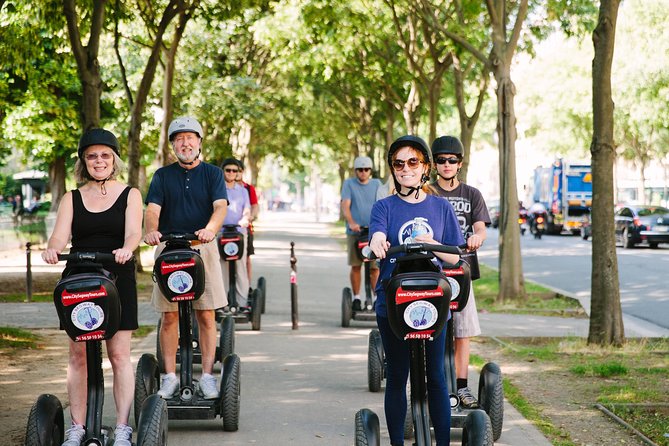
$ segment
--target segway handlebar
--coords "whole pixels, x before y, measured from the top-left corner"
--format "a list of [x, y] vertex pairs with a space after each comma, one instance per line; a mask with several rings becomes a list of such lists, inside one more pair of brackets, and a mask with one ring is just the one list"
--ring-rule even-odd
[[65, 254], [58, 254], [59, 261], [92, 262], [96, 263], [107, 262], [115, 262], [115, 255], [110, 253], [92, 252], [73, 252]]
[[163, 234], [160, 239], [161, 243], [162, 242], [177, 240], [182, 240], [193, 241], [198, 240], [198, 236], [193, 233], [169, 233], [167, 234]]
[[[466, 249], [467, 245], [465, 244], [459, 246], [443, 245], [423, 243], [409, 243], [407, 244], [397, 245], [389, 248], [386, 254], [388, 256], [400, 253], [407, 253], [405, 254], [424, 252], [438, 252], [461, 255]], [[367, 247], [363, 248], [363, 256], [370, 260], [378, 259], [375, 254], [368, 245]]]

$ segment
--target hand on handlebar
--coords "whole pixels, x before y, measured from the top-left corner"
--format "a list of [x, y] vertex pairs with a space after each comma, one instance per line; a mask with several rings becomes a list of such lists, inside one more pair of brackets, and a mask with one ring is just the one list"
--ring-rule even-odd
[[123, 248], [118, 248], [120, 249], [113, 250], [112, 252], [115, 256], [115, 262], [119, 264], [124, 264], [128, 261], [132, 259], [133, 255], [133, 253], [131, 250]]
[[468, 237], [466, 245], [467, 245], [467, 250], [468, 252], [472, 252], [477, 250], [482, 246], [483, 242], [483, 238], [480, 236], [476, 234], [472, 234], [472, 235]]
[[371, 242], [370, 240], [369, 246], [372, 251], [378, 259], [382, 259], [386, 257], [386, 253], [390, 246], [390, 242], [387, 241], [385, 235], [381, 233], [375, 233], [372, 237]]
[[159, 231], [155, 231], [149, 232], [144, 236], [144, 240], [147, 245], [154, 246], [159, 244], [161, 239], [162, 235]]
[[216, 233], [215, 233], [211, 231], [206, 228], [204, 228], [194, 232], [200, 242], [204, 243], [208, 243], [212, 241], [216, 236]]
[[44, 261], [49, 264], [57, 264], [59, 261], [58, 256], [61, 252], [62, 251], [51, 248], [47, 248], [46, 250], [41, 253], [41, 256]]

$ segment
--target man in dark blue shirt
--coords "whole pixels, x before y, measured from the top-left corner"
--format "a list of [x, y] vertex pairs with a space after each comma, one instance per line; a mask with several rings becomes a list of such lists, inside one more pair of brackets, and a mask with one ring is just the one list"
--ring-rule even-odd
[[[200, 160], [203, 131], [198, 121], [191, 117], [182, 117], [174, 120], [169, 126], [168, 136], [178, 161], [155, 171], [146, 199], [145, 224], [145, 242], [151, 246], [159, 245], [161, 235], [173, 232], [195, 233], [198, 237], [199, 249], [205, 268], [205, 292], [193, 305], [199, 326], [199, 338], [202, 355], [202, 377], [199, 382], [199, 390], [206, 399], [218, 398], [218, 386], [215, 378], [212, 374], [217, 340], [217, 334], [214, 310], [227, 305], [215, 236], [221, 227], [227, 211], [227, 194], [222, 171], [217, 167]], [[179, 316], [178, 304], [169, 302], [160, 292], [156, 283], [153, 290], [152, 303], [157, 311], [162, 313], [160, 333], [160, 346], [164, 361], [165, 371], [158, 394], [164, 398], [169, 398], [179, 389], [179, 380], [175, 374]], [[155, 252], [156, 259], [164, 247], [163, 243]]]

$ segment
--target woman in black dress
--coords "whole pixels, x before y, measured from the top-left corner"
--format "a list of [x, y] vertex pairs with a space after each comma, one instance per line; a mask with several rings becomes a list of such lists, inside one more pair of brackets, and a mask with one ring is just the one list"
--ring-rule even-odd
[[[71, 252], [106, 252], [115, 254], [115, 263], [105, 264], [105, 268], [117, 275], [117, 282], [121, 303], [121, 319], [119, 331], [110, 339], [106, 341], [108, 354], [113, 370], [113, 392], [116, 405], [116, 415], [115, 446], [131, 446], [132, 428], [127, 424], [134, 395], [134, 374], [130, 358], [132, 331], [138, 327], [135, 264], [132, 256], [142, 237], [142, 199], [139, 191], [116, 180], [124, 165], [119, 156], [119, 143], [113, 133], [103, 129], [91, 129], [84, 133], [79, 142], [78, 153], [79, 158], [75, 165], [75, 178], [80, 187], [65, 194], [60, 202], [55, 226], [42, 257], [46, 263], [54, 264], [58, 262], [58, 256], [71, 239]], [[64, 446], [78, 446], [85, 433], [83, 425], [86, 412], [87, 378], [85, 343], [70, 341], [67, 385], [72, 422]]]

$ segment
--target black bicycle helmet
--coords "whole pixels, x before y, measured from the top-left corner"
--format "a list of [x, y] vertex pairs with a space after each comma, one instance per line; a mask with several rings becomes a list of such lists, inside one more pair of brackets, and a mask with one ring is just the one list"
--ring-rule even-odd
[[461, 142], [457, 137], [451, 136], [442, 136], [434, 140], [432, 144], [431, 151], [434, 158], [439, 154], [452, 154], [456, 156], [461, 159], [464, 157], [464, 150], [463, 146]]
[[229, 157], [229, 158], [224, 159], [222, 163], [220, 164], [220, 168], [223, 169], [228, 165], [234, 165], [243, 170], [241, 164], [241, 162], [237, 159], [233, 157]]
[[93, 145], [105, 145], [109, 147], [120, 157], [119, 148], [119, 143], [115, 135], [110, 131], [100, 128], [92, 128], [83, 133], [79, 141], [78, 148], [78, 156], [83, 162], [83, 154], [85, 149]]
[[392, 165], [394, 153], [400, 149], [406, 147], [410, 147], [422, 153], [425, 159], [427, 166], [431, 166], [431, 160], [430, 151], [426, 143], [422, 138], [412, 135], [404, 135], [395, 140], [390, 146], [388, 151], [387, 160], [393, 179], [395, 186], [396, 193], [402, 196], [407, 196], [415, 192], [417, 198], [421, 188], [429, 179], [428, 175], [424, 174], [418, 187], [410, 187], [406, 193], [401, 192], [402, 188], [396, 178], [394, 169]]

